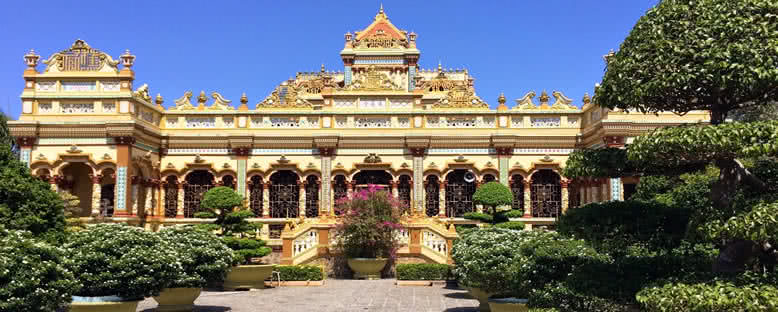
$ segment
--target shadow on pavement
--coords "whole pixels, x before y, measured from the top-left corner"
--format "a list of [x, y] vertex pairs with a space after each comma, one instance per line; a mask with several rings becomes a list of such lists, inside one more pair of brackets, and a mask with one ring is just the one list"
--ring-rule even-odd
[[[221, 312], [232, 311], [231, 307], [218, 306], [196, 305], [195, 306], [192, 312]], [[151, 308], [147, 309], [141, 311], [143, 312], [155, 312], [158, 310], [155, 308]]]
[[456, 308], [450, 308], [443, 311], [445, 312], [477, 312], [479, 311], [478, 307], [458, 307]]
[[444, 294], [445, 297], [455, 299], [475, 299], [466, 292], [451, 292], [453, 293], [448, 293]]

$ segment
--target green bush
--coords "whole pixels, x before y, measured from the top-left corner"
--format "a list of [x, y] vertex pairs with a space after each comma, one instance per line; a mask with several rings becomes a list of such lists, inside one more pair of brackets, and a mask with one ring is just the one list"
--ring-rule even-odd
[[216, 214], [210, 211], [202, 211], [200, 212], [196, 212], [193, 216], [195, 217], [193, 218], [205, 219], [216, 218], [217, 216]]
[[31, 232], [34, 236], [47, 235], [55, 237], [64, 232], [65, 227], [64, 202], [56, 192], [52, 191], [49, 184], [31, 175], [28, 166], [16, 159], [7, 145], [0, 145], [0, 224], [9, 230], [22, 230]]
[[511, 205], [513, 201], [513, 193], [508, 187], [498, 182], [494, 181], [493, 182], [489, 182], [478, 187], [473, 196], [473, 202], [492, 209], [492, 213], [496, 213], [496, 207], [506, 205]]
[[592, 203], [576, 209], [569, 210], [565, 215], [561, 216], [557, 224], [557, 229], [561, 234], [573, 236], [584, 239], [587, 243], [601, 251], [622, 252], [630, 245], [641, 244], [661, 248], [672, 248], [678, 245], [685, 235], [690, 211], [679, 207], [673, 207], [655, 202], [629, 201], [614, 201], [599, 203]]
[[453, 271], [461, 286], [479, 288], [491, 293], [510, 293], [512, 282], [517, 279], [516, 270], [514, 264], [519, 256], [518, 250], [523, 242], [531, 236], [529, 232], [520, 232], [492, 227], [474, 230], [462, 235], [454, 243], [452, 251], [452, 257], [456, 265]]
[[451, 272], [451, 267], [446, 264], [414, 263], [416, 264], [400, 264], [396, 265], [396, 276], [398, 280], [445, 280], [450, 278]]
[[265, 246], [265, 242], [261, 240], [253, 238], [244, 238], [228, 236], [226, 237], [222, 237], [223, 242], [231, 249], [233, 250], [233, 265], [243, 264], [247, 264], [251, 262], [253, 258], [260, 258], [266, 256], [272, 252], [271, 248]]
[[0, 312], [35, 312], [54, 311], [63, 305], [71, 301], [71, 297], [78, 287], [73, 275], [65, 266], [67, 260], [64, 250], [32, 239], [28, 232], [16, 231], [5, 231], [0, 226]]
[[463, 215], [463, 218], [470, 220], [475, 220], [487, 223], [491, 223], [493, 220], [493, 216], [488, 214], [477, 212], [468, 212]]
[[504, 211], [497, 214], [500, 214], [506, 218], [519, 218], [523, 217], [524, 213], [522, 210], [518, 209], [511, 209], [513, 210]]
[[541, 288], [530, 291], [529, 300], [530, 311], [547, 311], [570, 312], [616, 312], [631, 311], [627, 306], [613, 301], [593, 296], [585, 295], [570, 289], [562, 283], [552, 283]]
[[128, 299], [138, 299], [158, 295], [161, 290], [169, 286], [183, 269], [175, 249], [164, 241], [157, 235], [140, 228], [117, 224], [98, 224], [85, 230], [71, 234], [65, 247], [71, 261], [67, 261], [67, 266], [81, 285], [75, 296], [117, 296]]
[[501, 228], [513, 230], [524, 230], [525, 226], [526, 225], [522, 222], [516, 221], [510, 221], [506, 222], [498, 223], [494, 226]]
[[170, 287], [200, 288], [212, 283], [223, 281], [232, 264], [233, 252], [221, 239], [213, 234], [188, 226], [184, 227], [171, 227], [161, 230], [158, 234], [165, 241], [174, 248], [177, 253], [183, 269]]
[[653, 312], [718, 312], [741, 311], [778, 311], [778, 289], [773, 285], [736, 285], [730, 282], [717, 281], [710, 283], [687, 284], [681, 283], [669, 283], [662, 286], [650, 287], [640, 291], [636, 296], [644, 311]]
[[201, 202], [201, 207], [210, 211], [216, 214], [222, 214], [221, 211], [231, 211], [236, 207], [242, 206], [243, 197], [232, 189], [228, 187], [219, 186], [219, 187], [212, 188], [205, 193]]
[[285, 281], [320, 281], [324, 279], [324, 273], [322, 268], [318, 266], [306, 265], [280, 265], [273, 268], [280, 273], [281, 279]]

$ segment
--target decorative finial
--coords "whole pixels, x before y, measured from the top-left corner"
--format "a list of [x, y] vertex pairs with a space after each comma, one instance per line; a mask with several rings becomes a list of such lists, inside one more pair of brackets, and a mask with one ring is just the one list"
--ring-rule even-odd
[[204, 91], [201, 91], [198, 97], [198, 103], [203, 104], [207, 101], [207, 99], [206, 95]]
[[588, 93], [588, 92], [584, 94], [583, 98], [582, 102], [583, 100], [584, 105], [586, 105], [590, 103], [591, 103], [591, 98], [589, 94]]
[[321, 70], [320, 68], [321, 73], [325, 73], [325, 66], [323, 62], [321, 65]]
[[127, 49], [121, 56], [122, 63], [125, 68], [130, 69], [133, 65], [136, 57], [130, 53], [129, 49]]
[[36, 54], [34, 50], [32, 48], [24, 57], [25, 63], [26, 63], [28, 67], [33, 68], [37, 65], [40, 58], [40, 56]]
[[506, 103], [506, 99], [504, 95], [505, 94], [501, 92], [500, 96], [498, 98], [498, 102], [500, 105], [504, 105]]
[[543, 90], [539, 98], [541, 103], [541, 105], [549, 103], [548, 102], [550, 97], [549, 96], [545, 90]]
[[442, 64], [440, 60], [439, 59], [439, 63], [437, 68], [438, 72], [442, 72]]
[[246, 93], [244, 92], [240, 98], [240, 103], [245, 105], [246, 104], [248, 103], [248, 99]]
[[383, 14], [384, 12], [383, 4], [381, 2], [380, 5], [379, 13]]
[[158, 93], [155, 98], [155, 102], [156, 104], [161, 106], [162, 105], [164, 101], [162, 95]]

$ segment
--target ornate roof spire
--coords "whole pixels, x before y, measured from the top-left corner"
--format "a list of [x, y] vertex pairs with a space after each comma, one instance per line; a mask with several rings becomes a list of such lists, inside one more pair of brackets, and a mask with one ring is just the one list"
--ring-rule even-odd
[[325, 72], [325, 66], [323, 62], [321, 65], [321, 67], [320, 72], [323, 73]]
[[383, 14], [384, 12], [383, 5], [381, 2], [380, 5], [379, 13]]
[[506, 110], [509, 108], [505, 105], [506, 101], [506, 97], [505, 97], [503, 92], [501, 92], [501, 93], [497, 100], [499, 104], [498, 106], [498, 110]]

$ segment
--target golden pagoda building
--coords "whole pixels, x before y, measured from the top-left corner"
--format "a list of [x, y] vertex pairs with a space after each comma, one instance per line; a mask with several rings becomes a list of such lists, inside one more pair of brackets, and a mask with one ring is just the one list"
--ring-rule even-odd
[[152, 96], [150, 85], [135, 83], [133, 67], [136, 57], [127, 50], [116, 58], [77, 39], [72, 46], [43, 60], [44, 68], [39, 71], [40, 56], [32, 51], [24, 56], [26, 65], [21, 117], [8, 125], [21, 147], [21, 159], [30, 166], [32, 174], [49, 181], [54, 190], [68, 191], [80, 198], [83, 218], [103, 217], [114, 222], [140, 223], [153, 228], [194, 222], [203, 193], [214, 186], [228, 186], [243, 194], [256, 217], [250, 221], [264, 224], [260, 235], [283, 252], [281, 262], [298, 264], [312, 261], [321, 255], [315, 246], [328, 243], [328, 230], [337, 218], [334, 202], [370, 184], [382, 185], [407, 204], [408, 228], [400, 232], [407, 246], [400, 253], [434, 262], [448, 262], [451, 240], [456, 237], [452, 224], [466, 223], [463, 214], [481, 209], [471, 201], [477, 185], [495, 180], [510, 187], [514, 193], [513, 208], [525, 211], [523, 220], [528, 226], [550, 224], [568, 209], [590, 202], [625, 199], [634, 191], [636, 179], [610, 179], [573, 182], [560, 174], [569, 153], [578, 147], [623, 146], [642, 133], [658, 127], [708, 121], [708, 112], [692, 112], [683, 116], [666, 113], [647, 115], [599, 108], [584, 94], [580, 108], [560, 91], [527, 92], [511, 106], [501, 93], [495, 110], [476, 93], [475, 80], [466, 69], [420, 68], [416, 34], [394, 27], [382, 8], [368, 27], [355, 33], [346, 33], [341, 57], [344, 71], [304, 72], [280, 84], [266, 97], [251, 102], [245, 93], [235, 102], [215, 91], [185, 91], [166, 109], [162, 95]]

